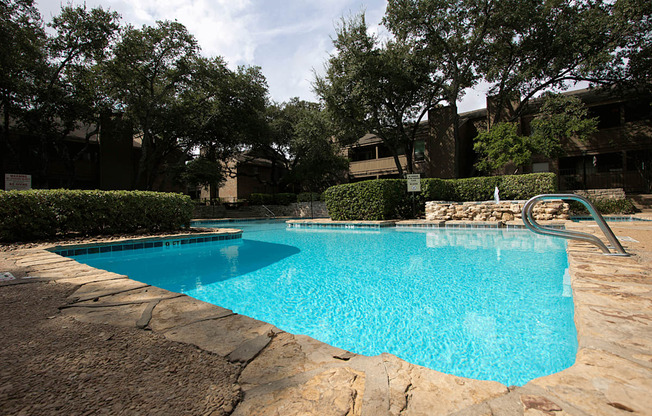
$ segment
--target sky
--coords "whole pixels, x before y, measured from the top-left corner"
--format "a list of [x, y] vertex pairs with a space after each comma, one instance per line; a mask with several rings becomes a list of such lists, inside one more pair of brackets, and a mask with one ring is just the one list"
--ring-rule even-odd
[[[381, 34], [387, 32], [379, 25], [386, 8], [387, 0], [80, 0], [35, 0], [45, 22], [58, 15], [62, 4], [85, 5], [89, 8], [100, 6], [119, 13], [122, 17], [122, 23], [136, 26], [151, 25], [160, 20], [176, 20], [185, 25], [196, 38], [205, 56], [222, 56], [233, 70], [239, 65], [260, 66], [267, 80], [271, 99], [280, 103], [294, 97], [310, 101], [318, 101], [311, 87], [316, 72], [322, 74], [325, 62], [334, 51], [332, 43], [336, 28], [342, 17], [354, 15], [364, 11], [370, 31]], [[478, 87], [469, 91], [459, 105], [459, 111], [463, 112], [485, 107], [485, 88]]]

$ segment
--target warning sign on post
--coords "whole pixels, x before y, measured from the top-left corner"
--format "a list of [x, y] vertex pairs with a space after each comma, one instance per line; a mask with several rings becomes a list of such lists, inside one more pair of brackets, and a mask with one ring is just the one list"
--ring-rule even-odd
[[408, 192], [421, 192], [420, 174], [408, 174], [406, 175], [407, 181], [407, 188]]
[[5, 176], [5, 190], [27, 190], [31, 189], [31, 175], [21, 174], [11, 174], [7, 173]]

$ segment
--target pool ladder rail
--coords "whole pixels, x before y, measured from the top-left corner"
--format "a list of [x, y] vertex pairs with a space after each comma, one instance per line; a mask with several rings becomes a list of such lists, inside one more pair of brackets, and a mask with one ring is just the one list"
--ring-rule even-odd
[[276, 216], [273, 211], [270, 210], [267, 206], [263, 205], [261, 206], [266, 210], [268, 214], [266, 214], [267, 217], [271, 216], [272, 218], [276, 219]]
[[[526, 228], [538, 234], [547, 235], [587, 242], [595, 245], [599, 247], [604, 255], [619, 256], [631, 256], [624, 249], [602, 216], [588, 199], [576, 194], [542, 194], [529, 199], [524, 205], [522, 212], [522, 219]], [[535, 205], [544, 200], [554, 200], [552, 199], [570, 200], [574, 200], [583, 204], [588, 210], [590, 214], [606, 237], [610, 244], [610, 246], [605, 245], [599, 238], [591, 234], [577, 231], [555, 229], [538, 224], [533, 217], [533, 209]], [[609, 249], [616, 250], [613, 252]]]

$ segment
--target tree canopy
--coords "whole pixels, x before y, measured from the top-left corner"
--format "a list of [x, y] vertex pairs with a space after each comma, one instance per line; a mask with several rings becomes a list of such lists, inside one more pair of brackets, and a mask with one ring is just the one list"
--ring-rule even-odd
[[519, 126], [512, 122], [500, 122], [493, 125], [491, 129], [479, 133], [475, 139], [474, 150], [479, 154], [479, 161], [475, 164], [478, 169], [490, 173], [501, 169], [510, 164], [517, 168], [529, 164], [534, 154], [540, 154], [550, 158], [557, 157], [562, 154], [562, 148], [565, 139], [576, 139], [580, 141], [584, 141], [597, 130], [598, 118], [588, 118], [588, 110], [578, 97], [556, 94], [546, 94], [542, 99], [543, 103], [539, 112], [530, 123], [531, 134], [527, 137], [518, 133]]
[[377, 135], [392, 153], [399, 173], [403, 175], [403, 165], [398, 157], [405, 154], [407, 172], [412, 173], [414, 168], [413, 159], [414, 142], [419, 124], [433, 107], [439, 103], [442, 86], [438, 77], [432, 77], [428, 70], [427, 61], [412, 49], [402, 43], [391, 40], [383, 42], [369, 32], [364, 15], [360, 15], [347, 19], [343, 19], [333, 42], [337, 52], [328, 59], [325, 77], [317, 77], [314, 90], [324, 102], [335, 123], [341, 141], [346, 144], [353, 143], [367, 132]]

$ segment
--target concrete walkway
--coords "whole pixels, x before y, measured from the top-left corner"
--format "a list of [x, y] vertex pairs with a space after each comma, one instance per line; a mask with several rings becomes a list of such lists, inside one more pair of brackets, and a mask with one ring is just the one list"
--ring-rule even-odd
[[[553, 415], [652, 415], [652, 223], [629, 223], [613, 227], [618, 236], [632, 237], [623, 246], [635, 256], [625, 258], [602, 256], [594, 246], [570, 241], [568, 248], [579, 348], [575, 365], [559, 373], [533, 380], [522, 387], [508, 387], [495, 382], [473, 380], [445, 374], [409, 363], [389, 354], [367, 357], [340, 350], [305, 336], [286, 333], [271, 325], [189, 297], [147, 285], [117, 274], [99, 270], [39, 248], [5, 252], [10, 262], [41, 278], [80, 286], [60, 309], [62, 313], [84, 322], [131, 326], [155, 331], [174, 341], [191, 344], [224, 357], [242, 367], [238, 382], [244, 391], [244, 398], [234, 410], [233, 415]], [[589, 224], [567, 223], [569, 228], [597, 231]]]

